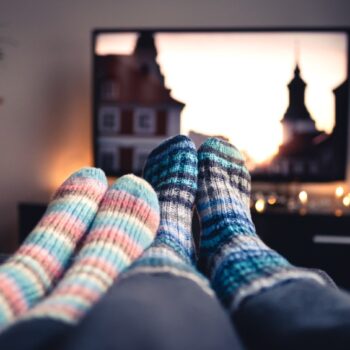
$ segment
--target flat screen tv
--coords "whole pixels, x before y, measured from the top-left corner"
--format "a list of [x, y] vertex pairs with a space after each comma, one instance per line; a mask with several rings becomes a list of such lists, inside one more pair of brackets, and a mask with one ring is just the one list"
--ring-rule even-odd
[[273, 182], [323, 182], [346, 179], [349, 89], [349, 32], [347, 28], [328, 29], [283, 29], [205, 29], [201, 30], [185, 29], [178, 30], [170, 29], [102, 29], [93, 31], [93, 87], [94, 153], [95, 165], [102, 168], [109, 176], [117, 176], [131, 172], [140, 174], [146, 158], [150, 151], [165, 139], [180, 133], [189, 135], [198, 147], [208, 136], [217, 136], [228, 140], [237, 146], [244, 155], [254, 181]]

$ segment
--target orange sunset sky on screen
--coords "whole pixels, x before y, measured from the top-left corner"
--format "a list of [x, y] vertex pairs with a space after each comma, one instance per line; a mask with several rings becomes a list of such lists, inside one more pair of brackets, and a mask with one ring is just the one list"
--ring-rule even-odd
[[[186, 134], [191, 130], [205, 134], [226, 136], [240, 149], [244, 151], [256, 162], [263, 162], [276, 153], [282, 141], [282, 130], [280, 122], [288, 105], [288, 92], [287, 85], [292, 78], [296, 62], [300, 65], [302, 79], [307, 83], [305, 99], [307, 107], [315, 121], [317, 129], [331, 132], [334, 125], [335, 113], [333, 90], [345, 80], [347, 75], [347, 41], [346, 34], [340, 33], [159, 33], [154, 36], [158, 52], [157, 60], [165, 77], [165, 85], [171, 89], [174, 98], [187, 104], [182, 113], [181, 131]], [[113, 33], [99, 35], [96, 46], [96, 53], [101, 55], [108, 54], [131, 54], [137, 37], [135, 33]]]

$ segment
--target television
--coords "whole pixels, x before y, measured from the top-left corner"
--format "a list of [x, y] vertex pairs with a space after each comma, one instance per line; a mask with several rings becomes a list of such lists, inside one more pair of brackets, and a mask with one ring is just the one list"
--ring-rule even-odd
[[94, 163], [112, 177], [131, 172], [139, 174], [150, 151], [165, 139], [180, 133], [189, 135], [198, 147], [207, 137], [216, 136], [232, 142], [242, 151], [254, 182], [324, 182], [344, 180], [346, 176], [349, 90], [349, 30], [345, 28], [317, 28], [297, 29], [293, 28], [241, 29], [135, 29], [99, 29], [94, 31], [92, 37], [93, 65], [93, 101]]

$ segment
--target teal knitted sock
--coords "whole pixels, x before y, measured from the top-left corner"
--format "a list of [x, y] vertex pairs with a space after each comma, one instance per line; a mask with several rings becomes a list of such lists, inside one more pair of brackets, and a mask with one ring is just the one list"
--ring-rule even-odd
[[201, 219], [202, 231], [202, 236], [200, 253], [202, 262], [216, 292], [223, 304], [230, 308], [238, 306], [242, 300], [265, 289], [288, 280], [299, 278], [311, 278], [323, 284], [323, 279], [317, 274], [292, 266], [288, 261], [275, 251], [266, 246], [257, 235], [251, 218], [249, 205], [250, 197], [250, 175], [244, 164], [244, 160], [238, 150], [227, 142], [214, 138], [209, 138], [200, 148], [198, 152], [199, 168], [199, 191], [197, 199], [197, 208]]
[[164, 142], [151, 153], [146, 163], [144, 170], [144, 177], [153, 187], [157, 193], [160, 205], [161, 215], [161, 219], [159, 229], [153, 246], [164, 246], [169, 247], [175, 252], [184, 260], [191, 263], [195, 261], [195, 253], [191, 229], [192, 211], [194, 204], [197, 188], [197, 156], [195, 147], [191, 140], [184, 136], [180, 135]]
[[43, 217], [18, 250], [5, 264], [0, 267], [0, 330], [24, 313], [39, 301], [62, 275], [72, 257], [78, 243], [82, 238], [91, 224], [97, 212], [101, 201], [107, 189], [107, 179], [101, 170], [94, 168], [83, 168], [70, 176], [57, 190]]
[[195, 250], [191, 231], [192, 211], [194, 205], [197, 188], [197, 153], [193, 143], [187, 136], [179, 135], [164, 142], [150, 153], [144, 169], [144, 177], [154, 188], [158, 196], [160, 208], [160, 225], [154, 242], [136, 262], [131, 267], [125, 275], [142, 272], [148, 272], [152, 273], [165, 272], [192, 279], [204, 288], [208, 293], [212, 294], [207, 280], [194, 268], [195, 256]]
[[98, 212], [93, 222], [90, 230], [73, 264], [49, 296], [23, 316], [20, 321], [28, 321], [38, 319], [55, 319], [63, 322], [76, 324], [103, 295], [118, 277], [120, 273], [142, 254], [144, 250], [152, 243], [159, 223], [159, 209], [157, 197], [150, 185], [144, 180], [133, 175], [125, 175], [117, 180], [107, 191], [102, 201]]

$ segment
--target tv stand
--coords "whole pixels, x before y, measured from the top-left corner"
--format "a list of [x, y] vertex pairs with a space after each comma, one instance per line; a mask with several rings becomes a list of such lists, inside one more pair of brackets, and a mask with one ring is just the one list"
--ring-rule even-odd
[[[324, 270], [332, 277], [339, 286], [350, 290], [350, 275], [349, 271], [350, 261], [350, 215], [346, 215], [339, 217], [332, 215], [319, 215], [311, 214], [305, 215], [282, 213], [253, 213], [253, 219], [258, 233], [265, 243], [282, 254], [292, 263], [298, 266], [316, 268]], [[24, 203], [19, 205], [19, 242], [22, 242], [27, 235], [34, 227], [46, 209], [46, 205], [42, 204]], [[195, 217], [193, 228], [195, 239], [198, 243], [199, 228], [198, 219]]]

